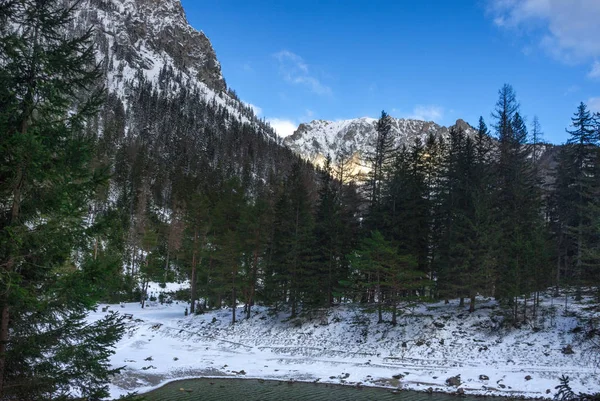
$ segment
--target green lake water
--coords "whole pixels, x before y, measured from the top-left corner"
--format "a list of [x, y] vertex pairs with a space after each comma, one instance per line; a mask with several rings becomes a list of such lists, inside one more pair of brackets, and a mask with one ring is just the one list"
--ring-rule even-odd
[[478, 397], [460, 397], [453, 395], [436, 393], [432, 394], [410, 391], [402, 391], [395, 394], [389, 389], [363, 387], [358, 389], [353, 386], [346, 386], [295, 382], [291, 384], [287, 382], [251, 379], [189, 379], [170, 383], [154, 391], [144, 394], [145, 400], [150, 401], [225, 401], [231, 400], [238, 401], [278, 401], [295, 400], [324, 401], [328, 400], [337, 401], [351, 400], [356, 401], [378, 400], [427, 401], [473, 401]]

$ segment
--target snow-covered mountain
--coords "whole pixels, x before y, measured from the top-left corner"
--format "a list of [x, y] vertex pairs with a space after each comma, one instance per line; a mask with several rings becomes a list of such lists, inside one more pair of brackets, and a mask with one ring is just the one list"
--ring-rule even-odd
[[[284, 140], [285, 144], [297, 154], [317, 165], [321, 164], [328, 154], [335, 163], [336, 156], [341, 152], [353, 155], [355, 160], [362, 160], [365, 154], [372, 148], [372, 144], [377, 135], [376, 130], [377, 119], [364, 117], [355, 119], [336, 121], [315, 120], [309, 123], [301, 124], [295, 132]], [[441, 126], [431, 121], [392, 118], [392, 129], [396, 146], [413, 143], [416, 138], [420, 138], [424, 142], [430, 134], [447, 137], [451, 127]], [[469, 134], [474, 134], [476, 130], [459, 118], [454, 125], [462, 128]]]
[[[250, 107], [239, 100], [233, 91], [229, 91], [221, 72], [220, 64], [210, 41], [204, 33], [193, 28], [188, 22], [180, 0], [83, 0], [78, 5], [72, 28], [73, 33], [80, 34], [90, 28], [94, 29], [94, 40], [97, 46], [98, 59], [104, 69], [105, 85], [109, 93], [114, 94], [127, 106], [127, 99], [142, 82], [151, 83], [175, 97], [179, 95], [182, 89], [189, 92], [198, 91], [202, 94], [206, 101], [225, 108], [232, 117], [243, 123], [251, 123], [268, 137], [275, 138], [273, 130], [257, 118]], [[74, 0], [64, 0], [68, 5]]]

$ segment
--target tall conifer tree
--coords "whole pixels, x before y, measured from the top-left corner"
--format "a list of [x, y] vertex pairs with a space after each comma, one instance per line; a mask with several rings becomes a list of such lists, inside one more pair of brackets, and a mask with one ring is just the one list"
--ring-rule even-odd
[[99, 399], [108, 396], [107, 385], [111, 373], [118, 371], [109, 368], [110, 347], [120, 338], [123, 328], [115, 314], [90, 325], [84, 321], [86, 312], [94, 306], [97, 295], [95, 282], [103, 281], [102, 272], [91, 256], [75, 260], [75, 248], [82, 255], [92, 255], [85, 219], [90, 201], [101, 179], [91, 168], [92, 140], [84, 133], [87, 122], [97, 112], [102, 93], [93, 89], [99, 76], [89, 32], [80, 37], [68, 38], [64, 33], [71, 21], [73, 9], [63, 7], [64, 2], [56, 0], [4, 2], [0, 15], [0, 329], [0, 399], [64, 400], [80, 398]]

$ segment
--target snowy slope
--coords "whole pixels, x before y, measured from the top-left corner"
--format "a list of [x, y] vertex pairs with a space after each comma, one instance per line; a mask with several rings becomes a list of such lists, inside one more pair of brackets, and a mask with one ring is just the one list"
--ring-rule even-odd
[[[143, 310], [136, 303], [111, 307], [122, 313], [133, 313], [133, 319], [128, 321], [128, 332], [118, 345], [111, 362], [116, 366], [125, 366], [125, 372], [113, 381], [112, 392], [114, 396], [135, 390], [143, 392], [177, 378], [228, 376], [313, 381], [352, 385], [371, 385], [398, 388], [479, 394], [552, 398], [561, 374], [570, 375], [573, 388], [578, 391], [600, 392], [600, 374], [594, 366], [597, 361], [587, 349], [589, 344], [584, 341], [587, 321], [594, 316], [598, 319], [598, 311], [590, 307], [589, 297], [564, 309], [564, 300], [545, 296], [537, 324], [516, 329], [502, 324], [503, 318], [495, 301], [481, 299], [476, 313], [470, 314], [456, 302], [414, 305], [405, 305], [396, 327], [386, 324], [377, 324], [376, 312], [357, 305], [342, 305], [313, 316], [290, 320], [287, 313], [272, 314], [263, 308], [257, 308], [250, 319], [231, 325], [231, 308], [194, 316], [184, 317], [185, 304], [153, 305]], [[461, 386], [446, 385], [446, 379], [460, 374]], [[571, 344], [575, 354], [563, 354], [563, 348]], [[97, 319], [103, 312], [90, 314], [90, 319]]]
[[[309, 123], [301, 124], [295, 132], [284, 140], [285, 144], [297, 154], [316, 164], [321, 164], [328, 154], [335, 162], [338, 152], [347, 152], [352, 155], [357, 155], [359, 159], [364, 160], [365, 153], [372, 149], [373, 142], [377, 135], [376, 130], [377, 119], [364, 117], [355, 119], [336, 121], [315, 120]], [[449, 127], [441, 126], [433, 122], [409, 119], [402, 119], [392, 118], [392, 130], [396, 146], [400, 146], [404, 144], [410, 145], [417, 137], [424, 143], [429, 134], [446, 137], [449, 133]], [[462, 127], [471, 135], [476, 131], [462, 120], [457, 120], [456, 125]]]
[[[226, 108], [231, 116], [243, 123], [249, 123], [260, 128], [268, 137], [275, 138], [274, 132], [256, 117], [250, 107], [242, 102], [229, 91], [222, 75], [219, 61], [207, 36], [189, 25], [183, 8], [179, 0], [82, 0], [78, 8], [70, 31], [79, 35], [92, 27], [97, 51], [97, 58], [104, 71], [104, 84], [110, 93], [117, 95], [127, 109], [128, 97], [135, 96], [136, 88], [145, 83], [152, 83], [159, 91], [164, 91], [176, 98], [183, 91], [199, 91], [207, 101]], [[64, 0], [68, 3], [73, 0]]]

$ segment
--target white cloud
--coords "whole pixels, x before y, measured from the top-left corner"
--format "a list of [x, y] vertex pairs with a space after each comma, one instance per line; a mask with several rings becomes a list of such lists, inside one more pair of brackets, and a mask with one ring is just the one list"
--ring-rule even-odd
[[271, 126], [280, 137], [284, 138], [288, 136], [292, 135], [298, 126], [294, 121], [287, 119], [273, 118], [267, 120]]
[[541, 48], [553, 57], [565, 63], [576, 63], [587, 62], [600, 56], [600, 1], [596, 0], [488, 0], [488, 10], [496, 26], [526, 34], [531, 35]]
[[331, 95], [332, 91], [331, 88], [321, 83], [314, 75], [310, 73], [308, 65], [305, 62], [301, 56], [287, 50], [282, 50], [273, 56], [278, 60], [280, 73], [286, 81], [291, 83], [305, 86], [314, 93], [321, 95]]
[[587, 105], [590, 111], [595, 112], [600, 113], [600, 97], [593, 97], [588, 99]]
[[439, 122], [443, 117], [444, 113], [443, 107], [435, 105], [417, 105], [413, 110], [412, 115], [409, 116], [409, 118], [418, 120], [431, 121]]
[[588, 77], [591, 78], [596, 79], [600, 79], [600, 63], [599, 61], [595, 61], [589, 73], [588, 72]]

